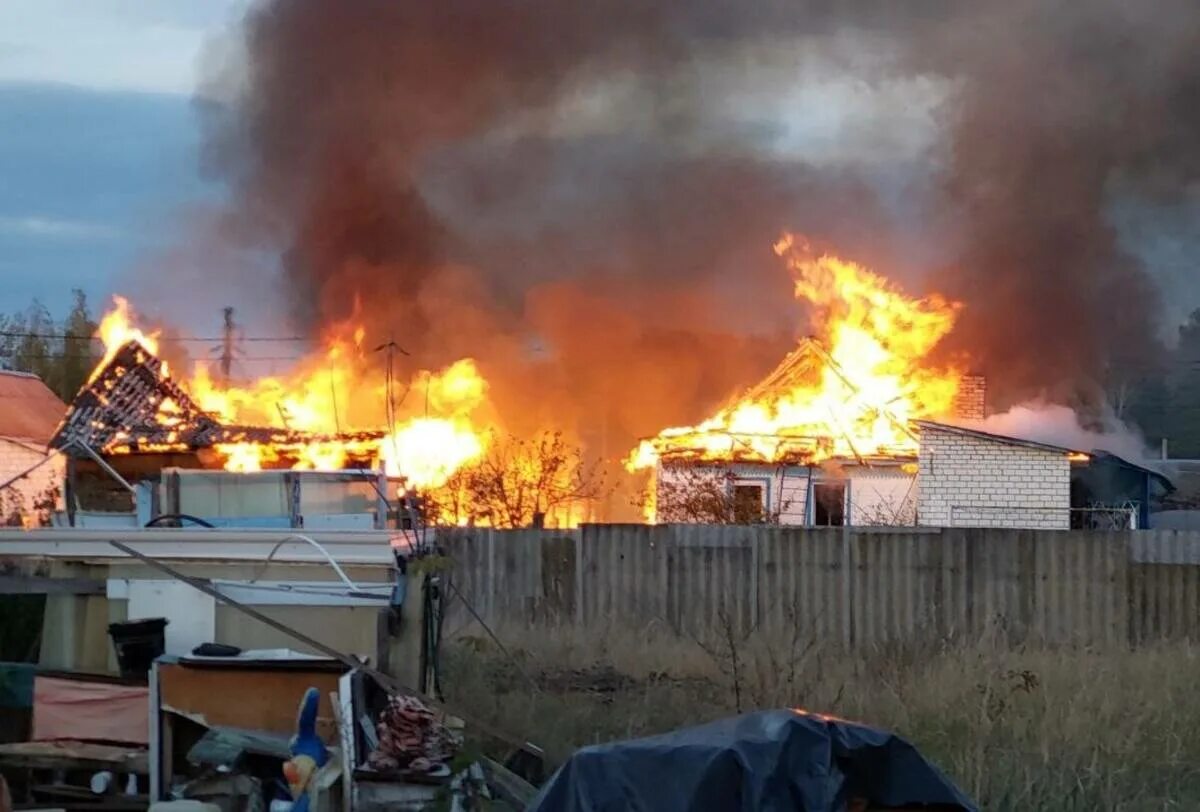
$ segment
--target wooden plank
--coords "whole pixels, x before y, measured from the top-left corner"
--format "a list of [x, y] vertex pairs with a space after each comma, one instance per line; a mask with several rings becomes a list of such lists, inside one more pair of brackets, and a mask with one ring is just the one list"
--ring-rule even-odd
[[0, 575], [0, 595], [35, 595], [39, 594], [104, 595], [106, 590], [106, 581], [97, 579], [75, 578], [57, 578], [40, 576]]
[[78, 742], [24, 742], [20, 743], [0, 745], [0, 765], [11, 768], [56, 770], [63, 769], [77, 769], [83, 771], [101, 771], [106, 770], [144, 775], [149, 774], [146, 750]]
[[[209, 726], [225, 726], [283, 734], [294, 734], [299, 704], [308, 688], [316, 687], [321, 695], [318, 716], [318, 732], [329, 741], [337, 730], [328, 696], [337, 691], [340, 672], [290, 667], [285, 669], [266, 665], [259, 669], [247, 667], [227, 668], [159, 662], [160, 705], [164, 710], [182, 715]], [[237, 702], [231, 702], [230, 697], [237, 697]]]

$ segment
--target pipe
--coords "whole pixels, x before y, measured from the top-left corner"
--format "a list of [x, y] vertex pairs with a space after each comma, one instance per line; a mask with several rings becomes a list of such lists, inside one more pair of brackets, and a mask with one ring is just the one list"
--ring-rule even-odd
[[86, 444], [78, 441], [74, 441], [68, 446], [73, 445], [81, 450], [89, 456], [107, 473], [115, 480], [132, 494], [136, 497], [137, 492], [135, 487], [126, 480], [106, 461], [94, 450]]
[[348, 578], [333, 556], [320, 544], [310, 537], [299, 534], [292, 534], [278, 541], [272, 548], [263, 563], [263, 569], [251, 579], [248, 583], [252, 584], [256, 582], [276, 553], [284, 544], [290, 541], [299, 541], [307, 543], [317, 549], [328, 562], [348, 589], [352, 592], [362, 592], [356, 584]]

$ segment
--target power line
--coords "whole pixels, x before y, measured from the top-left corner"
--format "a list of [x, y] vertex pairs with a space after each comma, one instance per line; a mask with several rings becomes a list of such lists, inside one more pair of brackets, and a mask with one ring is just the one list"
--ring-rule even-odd
[[[58, 353], [47, 353], [27, 354], [21, 353], [18, 349], [10, 352], [0, 352], [0, 357], [12, 359], [20, 358], [22, 360], [86, 360], [97, 362], [101, 360], [102, 355], [93, 355]], [[302, 355], [293, 355], [289, 356], [240, 356], [239, 361], [296, 361], [311, 357]]]
[[[35, 338], [57, 340], [76, 340], [103, 341], [99, 336], [87, 336], [0, 330], [0, 336], [15, 338]], [[311, 339], [300, 336], [251, 336], [249, 337], [239, 337], [238, 341], [255, 342], [307, 342]], [[222, 342], [225, 337], [161, 336], [157, 339], [164, 343], [178, 342], [203, 343]]]

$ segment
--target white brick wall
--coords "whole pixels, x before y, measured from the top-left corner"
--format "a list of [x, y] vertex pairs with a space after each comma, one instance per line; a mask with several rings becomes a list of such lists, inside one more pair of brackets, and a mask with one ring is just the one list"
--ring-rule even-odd
[[[867, 468], [856, 465], [841, 465], [836, 474], [824, 474], [819, 466], [813, 467], [811, 475], [813, 483], [842, 477], [850, 481], [850, 524], [855, 525], [881, 525], [910, 526], [916, 523], [917, 487], [914, 475], [892, 467]], [[717, 477], [730, 473], [739, 481], [766, 485], [767, 511], [772, 514], [778, 512], [780, 524], [800, 526], [805, 524], [810, 475], [809, 468], [765, 463], [737, 463], [726, 468], [697, 466], [693, 475]], [[658, 483], [672, 480], [672, 471], [668, 468], [658, 468]]]
[[918, 500], [918, 488], [915, 475], [893, 467], [883, 467], [869, 468], [856, 467], [847, 469], [851, 485], [851, 524], [855, 526], [911, 526], [915, 524]]
[[1064, 452], [1025, 447], [922, 426], [920, 440], [918, 521], [924, 526], [942, 526], [1003, 527], [1041, 529], [1068, 529], [1070, 517], [1070, 463]]
[[[8, 521], [14, 511], [20, 514], [27, 525], [34, 521], [33, 504], [52, 488], [61, 488], [65, 467], [61, 455], [55, 454], [56, 458], [0, 493], [0, 522]], [[44, 452], [34, 444], [7, 438], [0, 437], [0, 484], [25, 471], [45, 457]]]

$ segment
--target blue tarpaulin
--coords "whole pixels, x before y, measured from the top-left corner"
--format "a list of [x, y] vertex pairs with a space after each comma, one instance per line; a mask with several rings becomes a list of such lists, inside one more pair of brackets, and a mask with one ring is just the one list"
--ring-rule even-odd
[[918, 809], [974, 812], [978, 808], [907, 742], [894, 734], [867, 726], [792, 710], [757, 712], [648, 738], [587, 747], [576, 752], [543, 788], [529, 809], [535, 812], [695, 812], [710, 810], [753, 812], [840, 812], [848, 808], [885, 809]]

